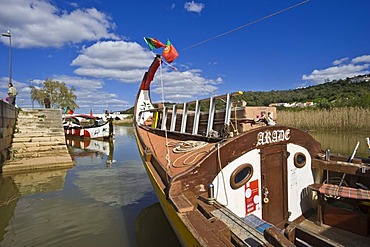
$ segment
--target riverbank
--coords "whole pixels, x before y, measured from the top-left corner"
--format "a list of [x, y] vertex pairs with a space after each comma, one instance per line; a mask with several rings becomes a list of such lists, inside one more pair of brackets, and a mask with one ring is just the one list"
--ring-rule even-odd
[[125, 118], [127, 119], [117, 120], [113, 120], [113, 124], [115, 125], [124, 126], [132, 126], [133, 120], [133, 118]]
[[346, 107], [342, 108], [322, 109], [308, 109], [297, 111], [277, 110], [277, 122], [279, 125], [283, 125], [296, 127], [301, 129], [316, 130], [345, 131], [370, 131], [370, 126], [367, 119], [370, 114], [370, 109], [368, 109], [357, 107]]

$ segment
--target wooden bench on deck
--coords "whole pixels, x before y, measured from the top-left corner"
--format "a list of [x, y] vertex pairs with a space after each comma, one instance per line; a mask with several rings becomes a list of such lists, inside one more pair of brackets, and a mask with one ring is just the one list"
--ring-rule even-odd
[[330, 184], [313, 184], [309, 186], [310, 190], [317, 192], [318, 196], [317, 215], [318, 225], [321, 225], [322, 223], [359, 234], [363, 235], [367, 235], [369, 233], [370, 213], [369, 207], [365, 205], [362, 207], [365, 209], [365, 213], [358, 212], [356, 211], [352, 211], [338, 207], [331, 206], [330, 204], [325, 201], [325, 196], [331, 196], [330, 200], [335, 202], [340, 200], [335, 198], [344, 198], [357, 200], [362, 201], [370, 201], [370, 191], [366, 190]]

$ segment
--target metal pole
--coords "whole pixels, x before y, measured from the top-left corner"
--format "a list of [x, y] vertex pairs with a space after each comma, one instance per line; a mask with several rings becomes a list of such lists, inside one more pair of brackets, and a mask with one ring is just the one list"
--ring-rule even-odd
[[11, 40], [11, 34], [9, 30], [5, 33], [2, 33], [2, 36], [10, 38], [9, 39], [9, 83], [13, 82], [12, 81], [12, 57]]
[[11, 37], [10, 31], [8, 32], [9, 34], [9, 82], [12, 83], [12, 52]]

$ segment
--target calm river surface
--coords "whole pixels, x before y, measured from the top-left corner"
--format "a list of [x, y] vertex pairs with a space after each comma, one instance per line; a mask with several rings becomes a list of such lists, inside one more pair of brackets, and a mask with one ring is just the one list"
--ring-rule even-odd
[[[132, 127], [115, 126], [115, 137], [114, 146], [106, 142], [91, 142], [89, 147], [96, 150], [90, 150], [78, 148], [70, 148], [72, 154], [76, 163], [74, 168], [68, 170], [34, 173], [0, 177], [0, 246], [4, 247], [11, 246], [82, 246], [96, 247], [105, 246], [180, 246], [177, 241], [161, 210], [142, 163], [138, 152]], [[329, 148], [332, 152], [344, 154], [351, 154], [357, 142], [360, 141], [359, 155], [368, 156], [368, 150], [365, 139], [366, 133], [359, 134], [349, 133], [336, 133], [326, 134], [312, 132], [313, 136], [322, 142], [322, 149]], [[98, 148], [105, 152], [97, 151]]]

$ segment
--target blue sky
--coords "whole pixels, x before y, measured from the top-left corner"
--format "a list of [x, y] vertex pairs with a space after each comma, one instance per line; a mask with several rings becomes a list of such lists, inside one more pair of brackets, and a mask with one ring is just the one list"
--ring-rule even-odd
[[[106, 109], [112, 111], [128, 109], [133, 106], [140, 80], [154, 57], [142, 37], [152, 37], [164, 42], [169, 38], [179, 53], [179, 57], [172, 63], [181, 73], [175, 71], [163, 65], [161, 80], [158, 75], [152, 85], [152, 99], [157, 102], [162, 100], [162, 83], [165, 101], [180, 102], [208, 97], [211, 92], [216, 95], [237, 91], [259, 91], [282, 90], [323, 83], [327, 79], [340, 79], [370, 73], [370, 0], [310, 0], [296, 7], [278, 14], [273, 14], [303, 2], [303, 0], [253, 0], [217, 1], [213, 0], [185, 1], [172, 0], [150, 1], [119, 1], [88, 0], [79, 1], [43, 0], [0, 0], [0, 33], [10, 29], [12, 46], [12, 73], [13, 83], [18, 90], [17, 104], [24, 108], [32, 108], [29, 86], [37, 86], [47, 79], [62, 81], [76, 88], [77, 104], [81, 107], [74, 112], [87, 113], [91, 109], [96, 113], [101, 113]], [[9, 76], [8, 48], [10, 38], [0, 36], [0, 98], [5, 98]], [[229, 31], [228, 35], [220, 35]], [[36, 102], [34, 107], [40, 107]]]

